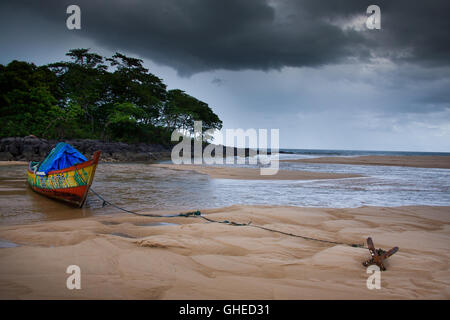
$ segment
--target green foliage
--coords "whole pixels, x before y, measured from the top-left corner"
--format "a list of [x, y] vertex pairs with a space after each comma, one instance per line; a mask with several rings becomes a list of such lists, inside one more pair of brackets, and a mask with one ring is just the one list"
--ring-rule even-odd
[[194, 120], [202, 120], [202, 130], [205, 131], [209, 129], [222, 129], [222, 122], [207, 104], [187, 94], [183, 91], [178, 89], [168, 90], [168, 97], [166, 103], [163, 105], [161, 121], [169, 128], [174, 129], [182, 129], [193, 133]]
[[21, 136], [31, 134], [40, 135], [47, 125], [48, 120], [58, 115], [59, 110], [56, 97], [59, 93], [55, 86], [55, 79], [50, 71], [45, 67], [37, 67], [33, 64], [29, 64], [25, 62], [13, 61], [7, 66], [0, 66], [0, 116], [1, 120], [0, 133], [0, 137], [13, 136]]
[[177, 89], [167, 91], [166, 86], [161, 79], [151, 73], [143, 65], [143, 61], [117, 53], [108, 59], [86, 49], [72, 49], [66, 54], [72, 61], [63, 61], [37, 67], [32, 63], [13, 61], [6, 66], [0, 65], [0, 137], [13, 136], [23, 136], [31, 134], [47, 138], [91, 138], [107, 140], [131, 142], [145, 142], [169, 144], [172, 130], [180, 129], [192, 132], [194, 119], [203, 121], [203, 129], [220, 129], [223, 123], [207, 104]]

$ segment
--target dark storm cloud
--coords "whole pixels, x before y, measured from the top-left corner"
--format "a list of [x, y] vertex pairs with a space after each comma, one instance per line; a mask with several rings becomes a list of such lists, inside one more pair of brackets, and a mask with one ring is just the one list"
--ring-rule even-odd
[[418, 63], [428, 65], [450, 65], [450, 38], [448, 30], [450, 30], [450, 1], [444, 0], [417, 1], [403, 0], [339, 0], [327, 2], [310, 0], [303, 0], [298, 2], [292, 1], [316, 17], [349, 16], [357, 14], [360, 7], [366, 8], [371, 4], [377, 4], [381, 9], [382, 30], [378, 32], [365, 32], [370, 44], [370, 49], [378, 55], [388, 57], [394, 60]]
[[215, 78], [210, 82], [217, 86], [221, 86], [223, 85], [225, 81], [223, 79], [219, 78], [215, 77], [217, 78]]
[[[361, 60], [382, 56], [397, 61], [405, 61], [430, 65], [446, 65], [450, 62], [449, 19], [450, 0], [417, 1], [347, 0], [343, 1], [283, 0], [270, 2], [262, 0], [161, 0], [155, 1], [133, 0], [129, 1], [121, 0], [98, 1], [84, 0], [71, 1], [51, 0], [42, 2], [33, 0], [20, 0], [1, 12], [2, 19], [13, 19], [15, 10], [27, 10], [52, 22], [56, 28], [65, 28], [66, 8], [71, 4], [80, 5], [82, 13], [82, 30], [73, 31], [111, 50], [125, 50], [175, 68], [181, 74], [187, 75], [202, 71], [221, 69], [235, 70], [250, 69], [268, 70], [281, 68], [285, 66], [318, 66], [337, 63], [354, 59]], [[346, 29], [339, 25], [359, 15], [365, 15], [367, 6], [375, 3], [381, 7], [382, 19], [382, 30], [362, 30]]]

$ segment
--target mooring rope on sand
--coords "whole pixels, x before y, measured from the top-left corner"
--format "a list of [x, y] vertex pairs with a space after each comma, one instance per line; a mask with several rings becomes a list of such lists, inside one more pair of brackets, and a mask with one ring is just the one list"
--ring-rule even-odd
[[121, 211], [139, 216], [150, 217], [160, 217], [165, 218], [184, 217], [188, 217], [201, 218], [211, 223], [217, 223], [226, 224], [232, 226], [246, 226], [260, 229], [281, 234], [293, 237], [301, 238], [305, 240], [308, 240], [337, 245], [343, 245], [360, 248], [368, 248], [363, 244], [354, 244], [346, 243], [314, 238], [273, 229], [262, 226], [256, 225], [251, 224], [251, 221], [247, 223], [238, 223], [233, 221], [223, 220], [215, 220], [202, 215], [202, 214], [199, 210], [169, 215], [148, 214], [140, 213], [123, 208], [105, 199], [92, 188], [90, 189], [99, 199], [103, 201], [102, 208], [106, 206], [106, 205], [110, 205]]
[[106, 206], [106, 205], [110, 205], [124, 212], [140, 216], [151, 217], [163, 217], [167, 218], [174, 217], [187, 217], [191, 216], [200, 215], [200, 211], [196, 211], [183, 213], [172, 215], [167, 215], [149, 214], [139, 213], [134, 211], [128, 210], [106, 200], [91, 187], [90, 189], [97, 197], [103, 201], [102, 206], [102, 208]]

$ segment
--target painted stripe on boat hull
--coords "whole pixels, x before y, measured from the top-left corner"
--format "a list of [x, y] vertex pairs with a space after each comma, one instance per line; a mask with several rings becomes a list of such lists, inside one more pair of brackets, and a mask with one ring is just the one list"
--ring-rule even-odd
[[93, 181], [100, 154], [99, 150], [94, 153], [93, 159], [69, 168], [50, 172], [46, 175], [42, 176], [34, 173], [29, 166], [27, 173], [28, 175], [27, 181], [31, 188], [36, 192], [51, 198], [71, 203], [80, 207], [83, 205], [90, 187]]
[[36, 192], [51, 198], [71, 203], [75, 205], [79, 205], [83, 198], [84, 193], [86, 192], [87, 186], [83, 186], [67, 188], [57, 189], [47, 189], [31, 186], [32, 189]]

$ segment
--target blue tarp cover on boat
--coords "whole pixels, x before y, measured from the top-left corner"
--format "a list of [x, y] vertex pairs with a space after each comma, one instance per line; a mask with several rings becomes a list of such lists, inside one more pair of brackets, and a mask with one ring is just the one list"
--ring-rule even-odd
[[87, 158], [72, 146], [65, 143], [61, 142], [56, 145], [45, 159], [41, 163], [37, 171], [41, 173], [48, 174], [49, 171], [59, 170], [70, 167], [83, 162], [87, 161]]

